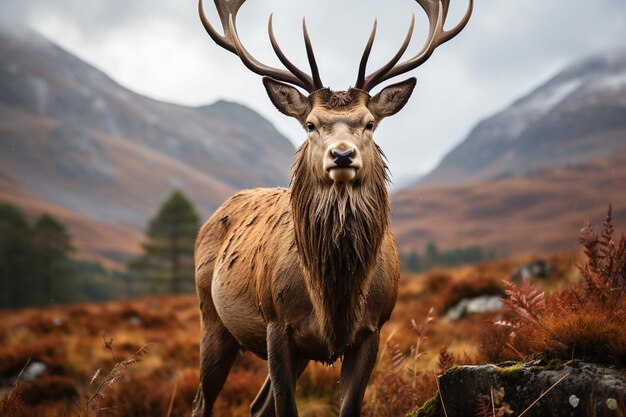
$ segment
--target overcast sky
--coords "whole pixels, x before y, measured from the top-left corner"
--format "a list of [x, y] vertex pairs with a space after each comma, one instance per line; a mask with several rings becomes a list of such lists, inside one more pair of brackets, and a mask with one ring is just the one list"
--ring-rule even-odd
[[[418, 77], [418, 85], [410, 102], [401, 113], [383, 122], [375, 137], [388, 156], [395, 182], [422, 174], [433, 168], [446, 153], [463, 139], [476, 122], [509, 104], [568, 64], [586, 56], [626, 46], [626, 0], [477, 0], [474, 14], [468, 26], [458, 37], [439, 48], [427, 63], [410, 74]], [[106, 73], [123, 85], [149, 97], [186, 105], [203, 105], [219, 99], [233, 100], [250, 106], [267, 117], [297, 145], [305, 136], [297, 122], [278, 113], [267, 98], [259, 76], [248, 71], [235, 56], [216, 46], [204, 31], [198, 18], [195, 0], [1, 0], [0, 17], [25, 23]], [[412, 0], [251, 0], [241, 8], [238, 20], [239, 34], [247, 48], [264, 62], [280, 66], [272, 52], [266, 33], [267, 18], [273, 10], [275, 32], [287, 56], [302, 67], [307, 68], [300, 28], [301, 18], [306, 16], [324, 83], [335, 89], [344, 89], [354, 83], [359, 59], [374, 19], [378, 18], [378, 35], [370, 61], [370, 68], [376, 68], [394, 54], [406, 33], [411, 13], [416, 13], [417, 25], [409, 53], [414, 53], [421, 47], [426, 31], [426, 20], [419, 6]], [[461, 17], [467, 4], [465, 0], [452, 0], [448, 28]], [[211, 0], [204, 0], [208, 15], [218, 24]]]

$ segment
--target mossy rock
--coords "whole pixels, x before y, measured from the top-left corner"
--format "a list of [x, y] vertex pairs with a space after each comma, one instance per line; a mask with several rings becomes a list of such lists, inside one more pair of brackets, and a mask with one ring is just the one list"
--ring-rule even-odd
[[413, 411], [406, 415], [406, 417], [439, 417], [441, 414], [441, 402], [440, 397], [438, 391], [437, 394], [430, 399], [425, 402], [420, 408]]
[[[494, 398], [495, 408], [503, 411], [512, 411], [514, 416], [526, 411], [524, 417], [549, 417], [553, 416], [584, 417], [593, 415], [604, 416], [626, 416], [626, 372], [589, 363], [579, 362], [564, 363], [556, 361], [551, 362], [509, 363], [497, 365], [461, 366], [453, 368], [439, 378], [440, 393], [419, 409], [409, 413], [406, 417], [438, 417], [442, 415], [441, 397], [448, 417], [464, 417], [477, 415], [481, 402], [488, 404], [491, 413], [491, 402]], [[533, 404], [540, 396], [540, 400]]]

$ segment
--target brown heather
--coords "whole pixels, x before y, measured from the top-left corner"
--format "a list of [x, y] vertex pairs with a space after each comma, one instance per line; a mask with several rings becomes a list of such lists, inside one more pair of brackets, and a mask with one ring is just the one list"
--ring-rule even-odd
[[[0, 340], [4, 341], [0, 354], [0, 362], [10, 363], [13, 370], [2, 378], [17, 374], [31, 355], [45, 363], [55, 364], [43, 375], [58, 376], [73, 384], [79, 397], [66, 396], [54, 399], [46, 396], [44, 383], [55, 379], [41, 378], [41, 383], [22, 381], [10, 398], [5, 391], [0, 402], [0, 415], [8, 417], [73, 417], [96, 388], [90, 382], [97, 370], [101, 369], [98, 379], [117, 364], [103, 342], [102, 331], [114, 339], [113, 345], [117, 357], [125, 359], [143, 345], [151, 343], [151, 350], [142, 360], [124, 371], [125, 376], [105, 391], [97, 403], [97, 409], [89, 411], [89, 416], [116, 417], [142, 417], [165, 416], [173, 392], [175, 396], [170, 417], [187, 417], [191, 412], [191, 405], [198, 386], [198, 359], [199, 321], [195, 297], [155, 297], [95, 305], [84, 305], [0, 313]], [[363, 416], [397, 417], [396, 411], [419, 406], [436, 392], [434, 372], [439, 372], [438, 363], [440, 346], [449, 345], [450, 351], [461, 352], [469, 349], [468, 344], [477, 343], [477, 336], [484, 323], [485, 317], [467, 318], [461, 328], [451, 328], [433, 314], [433, 319], [425, 329], [420, 322], [412, 327], [411, 318], [427, 318], [430, 304], [438, 304], [438, 294], [423, 286], [423, 278], [402, 281], [401, 288], [404, 300], [400, 301], [389, 325], [383, 328], [382, 340], [395, 344], [396, 353], [404, 357], [399, 367], [393, 367], [390, 358], [391, 344], [382, 343], [374, 376], [366, 393]], [[215, 408], [215, 417], [248, 417], [250, 403], [267, 375], [266, 364], [249, 353], [239, 355]], [[303, 417], [336, 415], [339, 404], [339, 362], [333, 368], [311, 362], [298, 382], [298, 403]], [[472, 270], [447, 271], [451, 283], [466, 279]], [[37, 405], [23, 401], [18, 393], [23, 390], [45, 400]], [[395, 396], [392, 387], [402, 383], [397, 378], [402, 379], [407, 390]], [[163, 322], [161, 327], [143, 326], [144, 317], [150, 323]], [[417, 340], [421, 336], [417, 362], [414, 360]], [[46, 353], [53, 350], [62, 354], [50, 356]]]

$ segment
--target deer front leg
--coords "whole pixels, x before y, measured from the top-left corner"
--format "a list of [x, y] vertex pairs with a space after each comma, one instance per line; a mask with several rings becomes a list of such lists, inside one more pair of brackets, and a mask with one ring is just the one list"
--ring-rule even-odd
[[340, 417], [359, 417], [361, 414], [361, 409], [364, 393], [376, 361], [379, 343], [379, 333], [377, 329], [371, 333], [364, 339], [362, 343], [346, 353], [343, 361], [340, 380], [341, 394], [341, 404]]
[[[250, 413], [251, 417], [276, 417], [275, 411], [274, 396], [271, 387], [271, 380], [269, 374], [262, 387], [250, 407]], [[294, 380], [294, 385], [307, 366], [309, 361], [305, 359], [299, 359], [297, 362], [297, 371]]]
[[285, 417], [298, 417], [295, 400], [295, 384], [298, 374], [298, 362], [291, 339], [291, 336], [288, 331], [284, 326], [278, 323], [269, 323], [267, 331], [268, 359], [269, 375], [271, 383], [271, 390], [273, 394], [276, 416]]

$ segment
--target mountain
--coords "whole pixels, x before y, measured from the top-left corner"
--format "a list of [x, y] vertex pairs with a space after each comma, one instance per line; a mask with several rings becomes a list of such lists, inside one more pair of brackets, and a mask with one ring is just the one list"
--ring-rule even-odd
[[[250, 109], [238, 104], [220, 101], [212, 105], [194, 108], [160, 102], [137, 94], [121, 86], [106, 75], [32, 31], [3, 23], [0, 27], [0, 200], [10, 200], [34, 214], [44, 209], [58, 213], [69, 222], [78, 242], [79, 251], [108, 262], [120, 264], [139, 248], [139, 240], [148, 220], [172, 191], [178, 188], [192, 199], [202, 217], [206, 217], [231, 194], [242, 188], [287, 185], [294, 146], [266, 120]], [[122, 235], [120, 239], [109, 239], [113, 229]]]
[[449, 186], [417, 187], [394, 194], [392, 199], [394, 218], [392, 226], [401, 251], [422, 250], [428, 242], [434, 241], [441, 247], [448, 249], [471, 246], [478, 246], [493, 252], [499, 257], [523, 255], [531, 253], [542, 254], [563, 251], [578, 251], [580, 247], [577, 242], [578, 234], [585, 218], [590, 218], [598, 231], [611, 202], [613, 206], [613, 214], [617, 231], [626, 231], [626, 150], [612, 157], [538, 171], [524, 177], [501, 179], [479, 183]]
[[584, 218], [591, 218], [599, 228], [609, 204], [613, 204], [617, 229], [626, 230], [626, 53], [616, 53], [585, 60], [571, 66], [503, 111], [479, 123], [465, 140], [445, 157], [439, 167], [411, 187], [392, 195], [394, 215], [393, 227], [401, 250], [408, 251], [423, 248], [430, 240], [447, 249], [469, 246], [479, 246], [503, 256], [578, 250], [577, 237]]
[[418, 186], [449, 185], [467, 183], [499, 178], [522, 176], [535, 170], [570, 163], [578, 163], [608, 156], [626, 147], [626, 50], [590, 58], [570, 66], [542, 85], [504, 110], [481, 122], [472, 130], [467, 138], [447, 155], [436, 169], [417, 182]]

